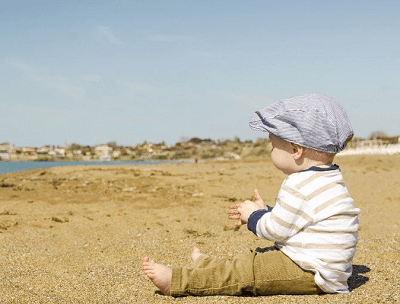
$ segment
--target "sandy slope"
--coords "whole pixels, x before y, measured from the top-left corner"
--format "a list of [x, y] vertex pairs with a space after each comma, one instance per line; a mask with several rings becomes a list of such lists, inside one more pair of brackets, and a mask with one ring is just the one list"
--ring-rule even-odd
[[400, 155], [394, 156], [350, 156], [337, 158], [337, 163], [341, 166], [349, 191], [362, 211], [359, 247], [354, 262], [354, 275], [349, 282], [353, 290], [347, 295], [252, 297], [187, 297], [175, 299], [157, 294], [155, 286], [141, 273], [141, 262], [145, 254], [160, 262], [172, 265], [189, 265], [192, 246], [196, 245], [211, 255], [223, 255], [239, 253], [258, 246], [268, 246], [268, 242], [258, 239], [245, 229], [235, 230], [224, 212], [230, 204], [252, 198], [253, 188], [258, 188], [264, 199], [272, 205], [284, 175], [275, 169], [268, 158], [233, 162], [212, 162], [201, 164], [170, 164], [149, 166], [71, 167], [44, 169], [0, 175], [0, 303], [242, 303], [393, 303], [400, 302], [399, 248], [400, 232], [399, 226], [400, 210]]

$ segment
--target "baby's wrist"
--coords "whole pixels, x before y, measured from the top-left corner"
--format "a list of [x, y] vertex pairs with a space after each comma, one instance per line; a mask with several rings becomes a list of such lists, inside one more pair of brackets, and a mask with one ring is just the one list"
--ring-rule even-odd
[[258, 209], [251, 213], [248, 219], [247, 226], [248, 230], [252, 231], [256, 236], [257, 234], [257, 224], [260, 218], [266, 213], [270, 212], [269, 210], [265, 209]]

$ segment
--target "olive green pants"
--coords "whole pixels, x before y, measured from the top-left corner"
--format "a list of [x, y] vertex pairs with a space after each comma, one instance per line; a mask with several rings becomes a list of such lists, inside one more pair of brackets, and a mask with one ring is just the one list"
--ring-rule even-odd
[[173, 268], [170, 290], [172, 296], [195, 295], [200, 295], [204, 296], [213, 295], [240, 295], [244, 292], [251, 292], [258, 295], [299, 294], [313, 294], [322, 293], [321, 289], [315, 284], [313, 272], [305, 271], [279, 250], [273, 247], [270, 247], [263, 250], [258, 249], [254, 252], [249, 253], [223, 259], [211, 258], [207, 255], [203, 254], [197, 259], [192, 268]]

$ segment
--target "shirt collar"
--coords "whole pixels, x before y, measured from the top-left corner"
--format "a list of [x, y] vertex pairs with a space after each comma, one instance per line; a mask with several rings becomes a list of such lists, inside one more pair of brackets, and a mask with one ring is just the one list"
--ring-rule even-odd
[[339, 166], [335, 164], [333, 164], [329, 167], [323, 167], [325, 168], [313, 166], [307, 169], [300, 171], [299, 172], [316, 171], [330, 171], [339, 169]]

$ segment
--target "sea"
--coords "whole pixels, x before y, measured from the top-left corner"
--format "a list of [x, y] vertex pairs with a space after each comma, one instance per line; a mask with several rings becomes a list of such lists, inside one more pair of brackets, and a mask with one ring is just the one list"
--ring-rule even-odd
[[18, 171], [23, 171], [31, 169], [36, 169], [53, 167], [68, 166], [80, 166], [85, 165], [89, 166], [94, 165], [146, 165], [151, 164], [174, 163], [179, 163], [183, 161], [102, 161], [104, 162], [98, 161], [20, 161], [9, 161], [11, 162], [0, 161], [0, 175], [4, 173], [10, 173]]

